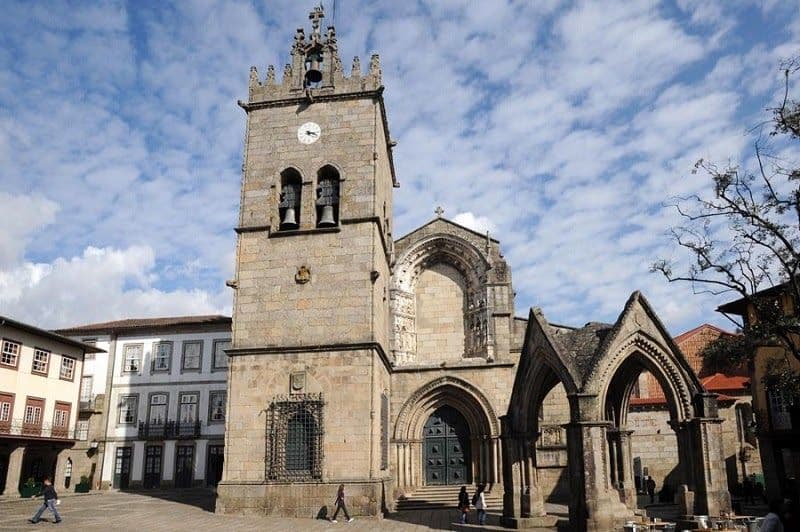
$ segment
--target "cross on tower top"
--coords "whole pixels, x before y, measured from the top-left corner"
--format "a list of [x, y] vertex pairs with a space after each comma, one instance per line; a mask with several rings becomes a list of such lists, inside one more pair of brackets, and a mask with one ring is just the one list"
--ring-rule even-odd
[[434, 211], [438, 218], [441, 218], [444, 213], [444, 209], [440, 206], [436, 206], [438, 207]]
[[309, 18], [312, 23], [312, 30], [314, 34], [319, 34], [320, 24], [321, 19], [324, 18], [324, 11], [322, 5], [315, 7], [309, 14]]

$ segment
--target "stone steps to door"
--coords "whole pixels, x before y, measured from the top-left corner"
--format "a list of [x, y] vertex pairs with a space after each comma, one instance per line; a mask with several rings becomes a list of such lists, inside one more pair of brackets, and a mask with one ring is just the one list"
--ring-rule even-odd
[[[451, 509], [456, 508], [461, 485], [449, 485], [447, 486], [425, 486], [421, 487], [409, 495], [396, 501], [396, 511], [402, 511], [442, 509]], [[502, 510], [502, 487], [498, 485], [490, 492], [485, 492], [484, 496], [488, 510], [497, 511]], [[473, 485], [468, 485], [467, 490], [471, 499], [477, 487]]]

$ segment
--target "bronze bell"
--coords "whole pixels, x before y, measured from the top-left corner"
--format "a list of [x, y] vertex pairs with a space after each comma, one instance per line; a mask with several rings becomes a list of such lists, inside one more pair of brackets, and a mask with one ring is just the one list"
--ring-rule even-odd
[[296, 215], [294, 207], [290, 207], [285, 209], [283, 217], [280, 224], [280, 229], [296, 229], [298, 226], [296, 219]]
[[334, 215], [334, 209], [332, 205], [326, 205], [322, 207], [321, 214], [318, 224], [318, 227], [330, 227], [336, 225], [336, 221]]
[[320, 65], [322, 60], [321, 55], [317, 52], [312, 52], [307, 57], [306, 65], [308, 66], [305, 75], [305, 80], [307, 84], [316, 83], [320, 82], [323, 76]]

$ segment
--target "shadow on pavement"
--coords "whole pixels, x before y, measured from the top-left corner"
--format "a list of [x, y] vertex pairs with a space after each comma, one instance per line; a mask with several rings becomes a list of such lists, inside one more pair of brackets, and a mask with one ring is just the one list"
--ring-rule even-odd
[[211, 488], [176, 488], [174, 489], [153, 489], [121, 490], [122, 492], [141, 496], [154, 498], [177, 503], [196, 507], [208, 512], [215, 512], [216, 494]]
[[[456, 509], [441, 509], [437, 510], [409, 511], [390, 513], [385, 516], [386, 520], [395, 521], [428, 528], [434, 530], [480, 531], [484, 530], [491, 531], [510, 530], [500, 525], [500, 514], [492, 512], [487, 513], [487, 521], [485, 525], [477, 525], [477, 515], [474, 511], [469, 513], [466, 524], [459, 524], [460, 512]], [[559, 523], [558, 529], [554, 528], [551, 530], [570, 530], [565, 519], [563, 523]]]

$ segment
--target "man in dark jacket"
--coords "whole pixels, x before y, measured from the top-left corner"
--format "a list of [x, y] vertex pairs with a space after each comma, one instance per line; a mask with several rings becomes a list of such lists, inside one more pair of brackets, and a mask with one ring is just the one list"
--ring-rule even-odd
[[650, 499], [650, 503], [653, 504], [654, 502], [656, 483], [652, 477], [653, 476], [649, 476], [647, 481], [646, 483], [647, 491], [649, 495]]
[[43, 486], [42, 494], [44, 501], [42, 505], [31, 519], [28, 521], [32, 523], [37, 523], [40, 519], [45, 510], [49, 508], [55, 518], [55, 523], [61, 523], [61, 518], [56, 507], [57, 501], [58, 499], [57, 494], [49, 478], [45, 478], [43, 482]]

